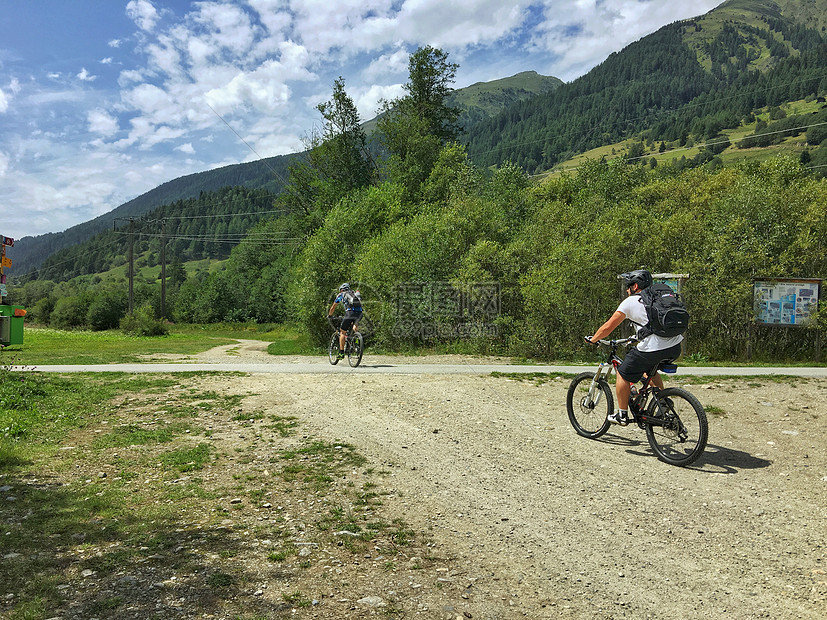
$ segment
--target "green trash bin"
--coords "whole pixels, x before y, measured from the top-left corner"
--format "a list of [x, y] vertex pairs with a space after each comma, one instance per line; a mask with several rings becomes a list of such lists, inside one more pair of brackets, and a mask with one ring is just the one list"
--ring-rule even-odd
[[22, 306], [0, 305], [0, 345], [5, 346], [23, 344], [23, 334], [24, 318], [26, 311]]

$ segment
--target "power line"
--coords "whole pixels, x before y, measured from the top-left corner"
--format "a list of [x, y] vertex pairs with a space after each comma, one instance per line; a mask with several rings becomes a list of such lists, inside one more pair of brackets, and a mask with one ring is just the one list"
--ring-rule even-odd
[[262, 215], [278, 213], [279, 214], [289, 214], [294, 212], [288, 209], [281, 209], [277, 210], [273, 210], [253, 212], [249, 212], [225, 214], [199, 215], [185, 216], [163, 216], [162, 218], [145, 221], [156, 222], [160, 219], [167, 220], [202, 219], [234, 217], [240, 217], [256, 215]]

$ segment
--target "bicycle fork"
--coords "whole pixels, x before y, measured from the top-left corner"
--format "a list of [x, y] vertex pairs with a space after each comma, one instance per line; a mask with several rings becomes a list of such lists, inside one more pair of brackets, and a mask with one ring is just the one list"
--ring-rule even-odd
[[613, 369], [613, 365], [606, 362], [601, 362], [593, 377], [588, 393], [585, 399], [585, 404], [594, 409], [598, 404], [603, 395], [603, 390], [599, 387], [600, 381], [605, 379], [607, 383]]

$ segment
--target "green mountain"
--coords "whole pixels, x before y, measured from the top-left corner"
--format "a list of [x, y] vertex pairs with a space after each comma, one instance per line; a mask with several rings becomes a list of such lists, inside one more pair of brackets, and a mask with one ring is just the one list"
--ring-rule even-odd
[[287, 176], [287, 167], [294, 154], [264, 159], [248, 163], [231, 165], [216, 169], [184, 176], [165, 183], [125, 203], [103, 215], [58, 233], [49, 233], [33, 237], [24, 237], [15, 241], [14, 254], [14, 276], [22, 276], [41, 266], [47, 258], [64, 249], [83, 243], [96, 235], [112, 230], [115, 220], [123, 227], [125, 219], [138, 218], [162, 206], [197, 197], [204, 192], [214, 192], [226, 187], [237, 186], [268, 191], [274, 195], [280, 191]]
[[471, 128], [466, 137], [469, 154], [480, 166], [496, 165], [509, 160], [534, 173], [547, 170], [579, 153], [646, 133], [645, 139], [685, 143], [690, 136], [703, 139], [713, 137], [724, 127], [735, 127], [756, 109], [823, 94], [827, 88], [823, 74], [827, 53], [825, 46], [825, 25], [827, 21], [827, 0], [731, 0], [703, 16], [670, 24], [613, 54], [587, 74], [547, 94], [524, 100]]
[[[729, 0], [705, 15], [670, 24], [613, 54], [587, 74], [570, 83], [529, 72], [456, 90], [451, 103], [461, 109], [468, 155], [480, 166], [496, 166], [510, 160], [531, 173], [543, 173], [580, 154], [609, 145], [637, 141], [632, 150], [636, 158], [652, 154], [656, 144], [672, 149], [686, 149], [705, 142], [720, 142], [750, 126], [757, 133], [794, 138], [796, 127], [807, 126], [807, 118], [779, 119], [767, 112], [787, 103], [820, 97], [827, 93], [827, 38], [827, 0]], [[60, 233], [23, 238], [15, 246], [15, 272], [22, 275], [43, 264], [44, 259], [110, 229], [115, 218], [135, 218], [162, 207], [231, 185], [279, 193], [293, 154], [194, 174], [170, 181], [100, 217]], [[819, 147], [822, 131], [806, 131], [806, 148], [813, 148], [814, 163], [827, 163], [827, 147]], [[699, 164], [719, 154], [716, 148], [697, 154]], [[763, 138], [739, 145], [765, 146], [773, 140]], [[368, 134], [375, 128], [375, 119], [364, 124]], [[755, 117], [762, 110], [770, 123]]]

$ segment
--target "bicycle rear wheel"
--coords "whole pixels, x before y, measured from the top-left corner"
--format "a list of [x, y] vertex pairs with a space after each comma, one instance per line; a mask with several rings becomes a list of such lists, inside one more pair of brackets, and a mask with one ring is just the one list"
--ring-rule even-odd
[[348, 362], [351, 367], [357, 367], [361, 362], [363, 351], [363, 337], [360, 332], [356, 332], [349, 335], [348, 354]]
[[605, 379], [600, 379], [591, 391], [594, 376], [593, 372], [585, 372], [574, 378], [569, 386], [566, 403], [570, 422], [579, 435], [589, 438], [597, 438], [603, 435], [609, 429], [610, 423], [607, 418], [613, 412], [614, 406], [612, 391]]
[[336, 365], [339, 361], [338, 357], [339, 345], [339, 333], [335, 331], [332, 335], [329, 345], [328, 350], [329, 361], [332, 365]]
[[704, 451], [708, 437], [708, 424], [706, 414], [701, 404], [695, 396], [680, 388], [667, 388], [660, 391], [657, 397], [652, 399], [647, 411], [647, 416], [653, 418], [657, 421], [646, 424], [646, 433], [650, 446], [660, 459], [667, 463], [678, 466], [687, 466], [694, 462]]

